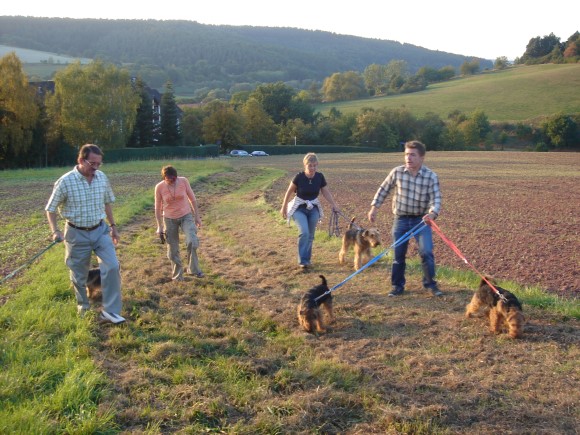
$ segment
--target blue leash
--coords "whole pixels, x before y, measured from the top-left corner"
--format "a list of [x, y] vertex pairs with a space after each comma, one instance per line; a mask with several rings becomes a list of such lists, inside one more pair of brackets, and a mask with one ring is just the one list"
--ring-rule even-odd
[[427, 224], [423, 221], [422, 221], [414, 227], [397, 240], [388, 248], [381, 253], [376, 256], [364, 265], [341, 282], [337, 284], [331, 288], [323, 294], [315, 298], [315, 302], [339, 288], [358, 274], [379, 260], [383, 256], [388, 253], [392, 249], [397, 247], [406, 242], [427, 227]]

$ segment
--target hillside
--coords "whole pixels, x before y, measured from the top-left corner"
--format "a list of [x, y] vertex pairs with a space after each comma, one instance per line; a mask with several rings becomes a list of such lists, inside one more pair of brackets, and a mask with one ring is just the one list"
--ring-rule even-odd
[[77, 60], [84, 64], [90, 62], [92, 59], [82, 58], [77, 58], [69, 56], [63, 56], [56, 53], [14, 47], [2, 45], [0, 45], [0, 58], [11, 52], [15, 52], [16, 54], [23, 63], [36, 64], [68, 64], [77, 61]]
[[466, 77], [442, 83], [429, 85], [425, 91], [409, 94], [364, 99], [352, 101], [318, 104], [316, 110], [325, 114], [333, 107], [344, 113], [358, 113], [362, 108], [385, 109], [396, 109], [404, 106], [416, 116], [422, 117], [429, 113], [435, 113], [445, 120], [450, 112], [457, 110], [466, 113], [479, 109], [484, 111], [490, 120], [501, 122], [532, 120], [539, 117], [543, 117], [558, 113], [580, 113], [580, 64], [565, 64], [561, 65], [545, 64], [546, 65], [523, 66]]
[[[457, 69], [469, 56], [436, 51], [394, 41], [373, 39], [324, 32], [286, 28], [205, 25], [190, 21], [122, 20], [16, 17], [0, 16], [0, 43], [9, 46], [44, 51], [80, 58], [97, 58], [126, 65], [134, 75], [140, 74], [152, 87], [161, 87], [169, 78], [177, 89], [221, 88], [229, 90], [233, 85], [280, 81], [291, 82], [306, 88], [313, 82], [319, 82], [333, 73], [352, 70], [361, 71], [371, 63], [385, 64], [392, 60], [405, 60], [411, 73], [423, 66], [438, 68], [450, 65]], [[481, 69], [492, 67], [492, 61], [480, 59]]]

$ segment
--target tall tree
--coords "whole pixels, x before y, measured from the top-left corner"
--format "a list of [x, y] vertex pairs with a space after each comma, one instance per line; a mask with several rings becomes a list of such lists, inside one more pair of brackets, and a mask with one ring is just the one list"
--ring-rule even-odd
[[281, 82], [277, 82], [258, 86], [251, 96], [255, 98], [277, 125], [292, 118], [290, 115], [290, 110], [293, 97], [295, 93], [294, 89]]
[[203, 125], [202, 129], [207, 143], [215, 143], [220, 145], [220, 152], [227, 152], [235, 147], [234, 146], [242, 141], [242, 118], [232, 107], [222, 102], [216, 100], [210, 104], [209, 115], [203, 121]]
[[367, 110], [358, 115], [356, 129], [353, 134], [354, 139], [361, 145], [393, 150], [399, 150], [399, 141], [397, 133], [393, 129], [386, 120], [384, 115], [381, 111]]
[[15, 165], [14, 157], [25, 155], [32, 145], [33, 131], [39, 117], [39, 110], [34, 98], [34, 90], [30, 87], [19, 58], [12, 52], [0, 59], [0, 167], [10, 167]]
[[174, 94], [172, 82], [168, 81], [165, 85], [160, 107], [161, 113], [161, 141], [162, 145], [171, 146], [181, 145], [182, 141], [180, 122], [180, 110], [177, 105]]
[[348, 71], [343, 73], [335, 73], [325, 79], [323, 83], [322, 91], [325, 100], [330, 102], [335, 101], [354, 100], [368, 95], [364, 85], [364, 81], [362, 77], [358, 72], [352, 71]]
[[48, 109], [52, 116], [58, 123], [56, 127], [62, 134], [67, 142], [76, 146], [86, 143], [95, 143], [106, 149], [119, 148], [125, 147], [134, 125], [139, 99], [132, 87], [128, 71], [120, 69], [111, 64], [107, 65], [100, 61], [96, 61], [84, 67], [77, 61], [55, 75], [55, 93], [48, 101]]
[[272, 144], [276, 143], [277, 126], [258, 101], [254, 98], [250, 98], [243, 106], [241, 109], [241, 113], [244, 125], [244, 144]]
[[388, 81], [386, 69], [386, 65], [372, 64], [365, 68], [363, 75], [364, 82], [366, 87], [371, 95], [381, 95], [385, 93], [388, 86]]
[[181, 127], [183, 141], [185, 145], [197, 146], [203, 143], [203, 132], [202, 130], [204, 114], [201, 108], [185, 108], [182, 118]]
[[152, 145], [154, 141], [153, 108], [152, 97], [147, 90], [144, 81], [140, 78], [135, 79], [135, 91], [139, 97], [140, 101], [139, 107], [137, 109], [135, 126], [127, 144], [133, 147], [146, 147]]

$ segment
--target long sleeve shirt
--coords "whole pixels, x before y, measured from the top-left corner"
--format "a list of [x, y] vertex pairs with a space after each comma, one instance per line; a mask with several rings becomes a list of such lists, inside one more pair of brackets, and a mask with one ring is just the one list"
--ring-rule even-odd
[[413, 176], [404, 165], [400, 165], [392, 170], [379, 187], [371, 203], [371, 206], [380, 207], [391, 191], [393, 192], [392, 205], [392, 211], [394, 215], [401, 216], [421, 216], [432, 212], [439, 215], [441, 208], [441, 196], [438, 177], [435, 172], [424, 166], [420, 168], [416, 176]]

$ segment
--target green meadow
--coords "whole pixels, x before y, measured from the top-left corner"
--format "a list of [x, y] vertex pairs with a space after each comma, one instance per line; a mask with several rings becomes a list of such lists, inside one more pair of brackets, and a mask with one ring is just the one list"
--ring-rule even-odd
[[333, 107], [344, 113], [358, 113], [362, 108], [385, 109], [398, 109], [404, 107], [416, 116], [421, 117], [428, 113], [435, 113], [443, 119], [447, 118], [448, 114], [456, 110], [469, 114], [475, 110], [483, 110], [490, 121], [501, 122], [517, 122], [530, 121], [559, 113], [571, 114], [580, 112], [580, 64], [570, 64], [558, 65], [546, 64], [542, 65], [512, 67], [502, 71], [492, 71], [431, 85], [424, 91], [410, 94], [371, 98], [353, 101], [320, 104], [315, 107], [319, 112], [326, 113]]

